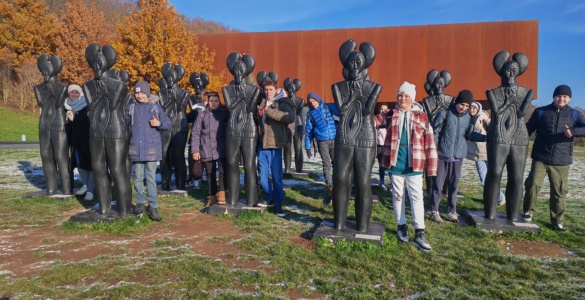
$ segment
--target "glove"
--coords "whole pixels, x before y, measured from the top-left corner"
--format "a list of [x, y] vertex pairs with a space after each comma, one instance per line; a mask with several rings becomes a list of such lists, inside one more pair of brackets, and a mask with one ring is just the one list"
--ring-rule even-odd
[[312, 154], [311, 149], [307, 149], [306, 151], [308, 158], [311, 158]]
[[66, 113], [66, 120], [70, 122], [73, 121], [74, 117], [74, 115], [73, 111], [69, 110]]

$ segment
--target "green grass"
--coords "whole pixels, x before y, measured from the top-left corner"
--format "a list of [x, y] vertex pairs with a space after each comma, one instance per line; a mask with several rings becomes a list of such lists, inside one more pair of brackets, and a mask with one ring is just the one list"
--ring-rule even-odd
[[0, 142], [6, 142], [21, 141], [21, 135], [25, 133], [27, 141], [38, 141], [39, 137], [39, 132], [38, 128], [39, 124], [39, 118], [33, 114], [24, 114], [11, 111], [0, 105], [0, 128], [3, 128], [0, 132]]
[[[372, 192], [380, 196], [381, 203], [373, 208], [372, 222], [382, 222], [386, 226], [382, 246], [366, 243], [341, 241], [336, 244], [322, 238], [316, 241], [313, 248], [308, 249], [291, 242], [291, 238], [308, 237], [324, 218], [332, 218], [332, 207], [323, 206], [321, 199], [327, 195], [326, 187], [313, 182], [318, 176], [313, 175], [286, 190], [285, 206], [295, 205], [299, 210], [281, 218], [275, 216], [273, 207], [263, 214], [250, 211], [235, 217], [228, 215], [217, 216], [218, 221], [231, 222], [245, 233], [235, 240], [218, 233], [218, 237], [207, 237], [206, 242], [222, 247], [226, 244], [234, 245], [244, 253], [227, 253], [220, 258], [198, 254], [183, 238], [162, 236], [142, 242], [143, 248], [139, 255], [130, 254], [129, 248], [119, 244], [115, 251], [86, 260], [67, 263], [53, 258], [38, 275], [18, 277], [5, 272], [0, 261], [0, 294], [23, 299], [43, 298], [98, 299], [223, 299], [248, 298], [271, 299], [296, 297], [342, 299], [581, 299], [585, 289], [585, 204], [582, 194], [585, 190], [585, 183], [575, 179], [570, 182], [573, 198], [567, 199], [566, 234], [552, 231], [548, 217], [548, 197], [544, 191], [540, 194], [535, 219], [542, 229], [541, 233], [508, 233], [499, 235], [452, 223], [436, 224], [426, 221], [428, 239], [434, 249], [430, 254], [419, 251], [411, 244], [399, 244], [395, 236], [396, 228], [389, 194], [375, 187]], [[186, 212], [201, 210], [204, 203], [193, 198], [204, 199], [207, 190], [190, 191], [188, 197], [165, 197], [160, 200], [163, 222], [155, 224], [146, 218], [122, 220], [109, 224], [86, 225], [61, 221], [58, 230], [72, 237], [87, 235], [133, 238], [158, 226], [168, 233], [176, 229], [173, 220]], [[24, 227], [37, 228], [53, 224], [65, 214], [81, 207], [78, 201], [61, 202], [48, 199], [21, 199], [28, 189], [2, 188], [0, 192], [0, 231]], [[497, 244], [501, 240], [508, 242], [517, 240], [554, 244], [575, 254], [561, 259], [548, 258], [542, 259], [512, 256]], [[458, 211], [463, 215], [465, 210], [483, 210], [479, 184], [475, 172], [461, 180], [460, 191], [467, 198], [458, 202]], [[13, 162], [0, 162], [0, 167], [26, 161], [38, 168], [33, 149], [15, 152], [1, 151], [2, 157]], [[579, 147], [575, 154], [576, 164], [571, 170], [572, 177], [582, 178], [585, 150]], [[50, 246], [60, 241], [45, 237], [46, 249], [39, 249], [30, 256], [43, 259], [50, 254], [44, 250], [62, 249], [68, 245]], [[3, 181], [26, 184], [27, 180], [6, 171]], [[407, 208], [410, 237], [414, 236], [410, 212]], [[349, 219], [355, 219], [353, 201], [349, 209]], [[199, 230], [194, 226], [191, 233], [198, 236]]]

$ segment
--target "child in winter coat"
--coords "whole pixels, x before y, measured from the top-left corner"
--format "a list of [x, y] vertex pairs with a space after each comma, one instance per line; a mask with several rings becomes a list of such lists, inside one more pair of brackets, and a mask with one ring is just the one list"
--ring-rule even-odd
[[[208, 175], [207, 183], [208, 185], [208, 194], [206, 208], [215, 203], [221, 205], [225, 205], [225, 186], [224, 169], [226, 165], [226, 130], [229, 117], [229, 112], [226, 108], [222, 106], [217, 92], [210, 92], [208, 99], [208, 108], [200, 112], [193, 124], [191, 141], [192, 157], [195, 161], [200, 160]], [[217, 182], [216, 173], [217, 168], [219, 168], [219, 192]]]
[[[167, 117], [162, 108], [158, 103], [159, 97], [151, 93], [149, 84], [145, 81], [141, 81], [136, 84], [133, 99], [127, 109], [127, 117], [130, 125], [131, 133], [129, 149], [129, 156], [134, 172], [134, 187], [136, 195], [136, 204], [135, 213], [140, 214], [146, 211], [152, 220], [157, 221], [162, 220], [158, 212], [157, 191], [155, 177], [157, 162], [162, 159], [162, 142], [159, 130], [169, 130], [171, 126], [170, 119]], [[146, 177], [147, 196], [149, 203], [148, 209], [145, 206], [145, 196], [143, 190], [143, 182]]]

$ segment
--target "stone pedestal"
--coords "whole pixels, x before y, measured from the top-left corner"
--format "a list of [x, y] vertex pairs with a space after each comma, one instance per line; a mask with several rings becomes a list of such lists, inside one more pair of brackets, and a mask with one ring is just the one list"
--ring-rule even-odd
[[73, 198], [76, 196], [74, 195], [68, 194], [70, 195], [60, 194], [54, 194], [49, 196], [46, 191], [39, 191], [35, 192], [25, 195], [24, 198], [34, 198], [49, 197], [53, 199], [58, 200], [65, 201], [71, 198]]
[[308, 178], [308, 172], [296, 172], [291, 170], [287, 173], [283, 173], [283, 178]]
[[157, 189], [157, 195], [160, 196], [178, 196], [187, 197], [188, 193], [187, 191], [183, 190], [178, 190], [176, 189], [168, 191], [167, 190]]
[[[117, 220], [122, 219], [133, 217], [137, 216], [133, 214], [121, 215], [118, 213], [118, 209], [116, 201], [112, 201], [112, 205], [110, 210], [104, 214], [99, 213], [99, 203], [98, 203], [88, 210], [73, 216], [69, 220], [71, 221], [90, 224], [102, 222], [111, 223]], [[134, 211], [134, 209], [131, 210]]]
[[231, 204], [219, 205], [217, 203], [212, 205], [207, 208], [207, 213], [211, 215], [230, 214], [237, 215], [245, 211], [256, 211], [262, 213], [266, 211], [266, 207], [258, 207], [248, 206], [246, 203], [246, 199], [239, 199], [239, 202], [235, 205], [232, 206]]
[[483, 211], [476, 211], [468, 210], [467, 213], [468, 216], [467, 220], [468, 224], [487, 231], [499, 233], [504, 232], [512, 232], [510, 231], [519, 232], [540, 232], [540, 228], [537, 224], [532, 221], [524, 221], [520, 216], [516, 222], [508, 220], [505, 213], [496, 213], [495, 218], [492, 220], [484, 218], [485, 215]]
[[334, 227], [334, 219], [324, 219], [313, 235], [313, 241], [321, 237], [325, 238], [334, 242], [343, 239], [351, 241], [372, 242], [381, 245], [385, 226], [383, 223], [371, 223], [367, 232], [363, 233], [357, 231], [355, 221], [346, 221], [345, 229], [341, 230], [336, 230]]

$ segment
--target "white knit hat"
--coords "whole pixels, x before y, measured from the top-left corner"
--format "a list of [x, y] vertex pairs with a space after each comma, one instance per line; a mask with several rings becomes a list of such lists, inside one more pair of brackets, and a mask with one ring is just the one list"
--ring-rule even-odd
[[406, 81], [400, 86], [400, 87], [398, 90], [398, 95], [399, 95], [403, 92], [406, 94], [410, 96], [411, 100], [414, 102], [416, 98], [416, 86]]
[[74, 84], [72, 84], [68, 86], [68, 93], [72, 91], [73, 90], [77, 90], [80, 95], [84, 95], [83, 94], [82, 88], [78, 85]]

